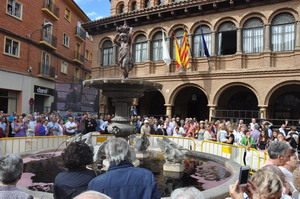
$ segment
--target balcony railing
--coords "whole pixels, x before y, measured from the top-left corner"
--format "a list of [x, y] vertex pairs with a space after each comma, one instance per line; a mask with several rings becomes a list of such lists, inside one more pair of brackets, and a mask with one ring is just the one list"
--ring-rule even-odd
[[44, 44], [53, 49], [56, 49], [57, 47], [57, 37], [56, 37], [49, 33], [47, 33], [44, 31], [42, 35], [42, 37], [40, 43]]
[[75, 50], [74, 53], [74, 60], [73, 61], [79, 62], [81, 64], [85, 63], [84, 62], [84, 55], [83, 55], [79, 52]]
[[42, 62], [40, 64], [39, 70], [39, 74], [42, 76], [51, 78], [55, 78], [55, 67], [51, 67], [49, 64]]
[[45, 12], [49, 15], [53, 17], [54, 19], [58, 20], [59, 18], [59, 7], [58, 7], [54, 4], [53, 0], [45, 0], [43, 10]]
[[83, 40], [86, 40], [86, 31], [81, 27], [77, 26], [76, 29], [75, 35]]

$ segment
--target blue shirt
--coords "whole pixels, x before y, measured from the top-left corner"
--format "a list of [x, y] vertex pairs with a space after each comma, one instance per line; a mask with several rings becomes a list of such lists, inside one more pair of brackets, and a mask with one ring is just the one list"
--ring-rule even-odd
[[51, 132], [50, 129], [54, 128], [58, 129], [56, 131], [52, 131], [53, 135], [56, 136], [58, 135], [59, 129], [59, 124], [57, 122], [53, 123], [54, 122], [49, 122], [47, 126], [47, 127], [49, 131], [49, 134]]
[[112, 162], [107, 172], [98, 176], [92, 180], [90, 182], [88, 186], [88, 190], [92, 190], [100, 192], [109, 196], [114, 199], [160, 199], [160, 194], [153, 174], [149, 170], [141, 168], [135, 167], [130, 163], [125, 160], [118, 165]]
[[0, 128], [2, 128], [4, 135], [6, 132], [6, 128], [7, 124], [3, 122], [0, 122]]

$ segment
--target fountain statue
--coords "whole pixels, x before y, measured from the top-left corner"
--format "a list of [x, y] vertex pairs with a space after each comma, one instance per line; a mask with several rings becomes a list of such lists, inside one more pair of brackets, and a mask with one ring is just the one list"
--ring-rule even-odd
[[134, 136], [133, 138], [134, 142], [134, 146], [136, 149], [137, 150], [136, 155], [137, 158], [145, 158], [149, 157], [149, 152], [147, 151], [147, 147], [148, 148], [150, 144], [148, 136], [145, 134], [140, 135], [142, 136]]
[[132, 55], [130, 47], [131, 41], [132, 28], [125, 24], [117, 28], [117, 34], [114, 42], [120, 46], [119, 60], [118, 63], [121, 70], [123, 70], [123, 78], [103, 78], [91, 79], [83, 81], [83, 85], [89, 87], [94, 87], [102, 90], [103, 95], [107, 96], [107, 97], [112, 99], [112, 102], [115, 107], [115, 116], [112, 120], [113, 123], [109, 125], [107, 129], [109, 133], [113, 133], [117, 137], [122, 137], [128, 140], [128, 136], [134, 132], [134, 127], [130, 124], [131, 120], [129, 116], [130, 111], [130, 107], [133, 103], [133, 99], [142, 97], [146, 91], [155, 91], [159, 89], [162, 89], [162, 85], [159, 83], [137, 79], [132, 79], [128, 78], [128, 72], [132, 69], [133, 65]]

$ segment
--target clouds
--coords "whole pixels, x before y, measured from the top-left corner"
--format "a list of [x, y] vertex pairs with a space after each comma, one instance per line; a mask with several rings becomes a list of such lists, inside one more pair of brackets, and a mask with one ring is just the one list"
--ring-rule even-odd
[[82, 9], [91, 20], [95, 20], [100, 19], [104, 17], [108, 17], [110, 14], [110, 1], [108, 0], [74, 0], [77, 5]]
[[86, 13], [89, 18], [93, 20], [97, 20], [103, 18], [104, 16], [98, 14], [97, 12], [93, 11], [92, 12]]

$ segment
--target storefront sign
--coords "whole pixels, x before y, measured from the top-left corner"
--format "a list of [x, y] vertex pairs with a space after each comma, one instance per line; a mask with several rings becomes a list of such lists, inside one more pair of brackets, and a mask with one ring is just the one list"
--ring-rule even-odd
[[34, 88], [34, 92], [36, 93], [49, 95], [53, 95], [54, 91], [54, 89], [46, 88], [47, 87], [36, 86], [35, 84]]

